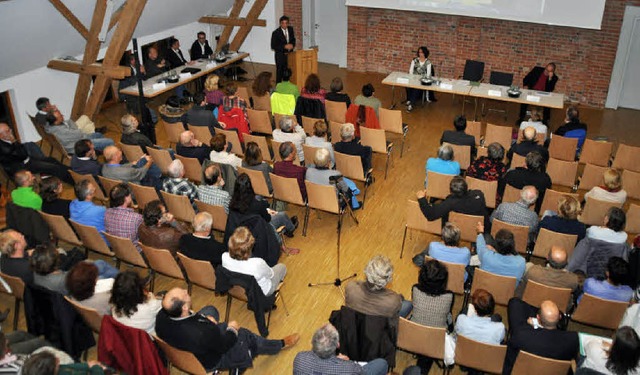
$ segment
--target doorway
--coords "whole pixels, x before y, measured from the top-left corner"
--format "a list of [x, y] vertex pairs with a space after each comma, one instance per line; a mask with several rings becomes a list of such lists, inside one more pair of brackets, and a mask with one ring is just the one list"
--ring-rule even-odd
[[612, 73], [610, 85], [606, 105], [607, 108], [616, 108], [621, 107], [640, 110], [640, 7], [627, 6], [624, 17], [618, 44], [617, 54]]
[[303, 48], [309, 48], [314, 46], [318, 46], [318, 61], [325, 63], [335, 64], [341, 67], [346, 67], [347, 61], [347, 38], [348, 34], [347, 21], [347, 8], [344, 0], [302, 0], [303, 20]]

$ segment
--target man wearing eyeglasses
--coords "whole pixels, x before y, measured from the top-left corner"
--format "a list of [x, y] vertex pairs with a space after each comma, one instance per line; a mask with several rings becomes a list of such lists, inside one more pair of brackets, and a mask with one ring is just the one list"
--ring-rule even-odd
[[193, 43], [190, 49], [190, 53], [191, 61], [194, 61], [200, 59], [208, 59], [213, 53], [213, 51], [209, 44], [208, 39], [207, 41], [205, 32], [201, 31], [197, 33], [197, 40], [193, 42]]
[[[523, 78], [523, 87], [532, 90], [548, 92], [553, 92], [556, 84], [558, 80], [558, 76], [555, 74], [556, 66], [555, 62], [549, 62], [546, 67], [536, 66]], [[528, 104], [522, 104], [521, 107], [519, 119], [517, 122], [518, 125], [525, 120]], [[543, 110], [543, 123], [548, 126], [550, 117], [550, 108], [546, 107]]]

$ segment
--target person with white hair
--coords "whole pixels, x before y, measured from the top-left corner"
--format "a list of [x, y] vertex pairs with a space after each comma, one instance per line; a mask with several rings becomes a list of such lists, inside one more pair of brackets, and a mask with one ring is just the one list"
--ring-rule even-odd
[[388, 364], [385, 359], [381, 358], [374, 359], [363, 365], [357, 362], [351, 360], [344, 354], [336, 354], [340, 347], [339, 332], [331, 323], [326, 323], [316, 331], [312, 338], [312, 351], [307, 351], [299, 352], [294, 359], [293, 370], [293, 375], [335, 374], [354, 374], [383, 375], [387, 374]]
[[188, 130], [181, 133], [179, 138], [179, 142], [176, 146], [176, 153], [181, 156], [186, 157], [193, 158], [197, 158], [200, 164], [206, 159], [207, 159], [211, 151], [210, 147], [204, 144], [195, 138], [194, 132]]
[[428, 158], [425, 167], [426, 172], [425, 181], [425, 188], [427, 185], [427, 177], [429, 171], [441, 174], [456, 176], [460, 175], [460, 164], [454, 160], [454, 153], [453, 148], [449, 145], [443, 145], [438, 148], [438, 153], [436, 158]]
[[313, 164], [308, 166], [307, 171], [305, 176], [306, 180], [319, 185], [331, 185], [332, 177], [336, 179], [336, 186], [341, 192], [345, 193], [349, 190], [348, 186], [343, 179], [337, 177], [342, 176], [341, 171], [330, 169], [331, 158], [328, 150], [324, 148], [318, 148], [314, 156]]
[[210, 262], [214, 268], [221, 264], [221, 259], [222, 255], [226, 250], [224, 245], [216, 240], [212, 233], [213, 218], [211, 214], [207, 212], [201, 212], [196, 214], [192, 222], [194, 232], [190, 234], [184, 234], [179, 241], [179, 252], [192, 259], [200, 260]]
[[171, 194], [187, 196], [192, 204], [197, 197], [197, 189], [195, 185], [186, 178], [184, 176], [185, 172], [183, 163], [179, 160], [173, 160], [168, 167], [167, 171], [168, 177], [162, 182], [162, 190]]
[[[511, 224], [525, 226], [529, 227], [529, 236], [530, 242], [534, 242], [538, 227], [538, 215], [531, 208], [536, 202], [538, 198], [538, 191], [534, 186], [528, 185], [523, 187], [520, 193], [520, 199], [516, 202], [503, 202], [494, 210], [490, 217], [491, 222], [496, 219]], [[526, 249], [517, 249], [520, 251], [524, 251]]]
[[273, 140], [280, 143], [287, 142], [292, 142], [296, 147], [298, 158], [302, 164], [305, 160], [304, 159], [303, 144], [305, 143], [306, 135], [304, 129], [300, 125], [296, 124], [291, 116], [282, 116], [279, 122], [279, 129], [275, 129], [273, 132]]
[[335, 152], [343, 153], [344, 154], [360, 156], [362, 164], [363, 170], [365, 174], [371, 169], [372, 149], [370, 146], [364, 146], [360, 144], [359, 139], [355, 138], [355, 126], [351, 123], [344, 123], [340, 129], [340, 133], [341, 141], [336, 143], [334, 147]]

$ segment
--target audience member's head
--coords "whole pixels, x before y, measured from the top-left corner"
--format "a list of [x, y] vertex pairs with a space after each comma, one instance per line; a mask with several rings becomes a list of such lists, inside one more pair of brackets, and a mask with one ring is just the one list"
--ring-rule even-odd
[[484, 289], [476, 289], [476, 291], [472, 294], [471, 299], [472, 304], [479, 317], [484, 317], [493, 315], [495, 307], [495, 302], [493, 297], [491, 293]]
[[468, 186], [466, 180], [460, 176], [456, 176], [451, 180], [450, 185], [450, 193], [455, 197], [459, 197], [457, 198], [463, 197], [467, 194], [468, 190]]
[[364, 270], [364, 272], [366, 279], [366, 283], [369, 289], [375, 291], [384, 289], [389, 282], [391, 282], [393, 274], [393, 265], [388, 257], [381, 255], [376, 255], [368, 262]]
[[50, 274], [58, 270], [59, 264], [59, 254], [56, 248], [51, 243], [44, 243], [36, 246], [30, 258], [30, 266], [33, 272], [45, 276]]
[[15, 230], [11, 229], [8, 229], [0, 233], [0, 251], [3, 256], [22, 258], [26, 249], [27, 245], [26, 239], [23, 234]]
[[351, 123], [346, 123], [341, 125], [340, 132], [340, 136], [342, 141], [344, 142], [348, 142], [352, 140], [353, 140], [355, 133], [355, 126]]
[[167, 173], [170, 178], [182, 178], [184, 175], [184, 165], [181, 160], [177, 159], [176, 159], [171, 162], [167, 168]]
[[336, 328], [330, 323], [326, 323], [315, 332], [312, 338], [312, 350], [320, 359], [327, 359], [334, 356], [339, 346], [339, 334]]
[[330, 87], [330, 91], [334, 93], [337, 93], [342, 91], [344, 87], [342, 79], [339, 77], [334, 77], [332, 81]]
[[194, 105], [200, 106], [205, 105], [206, 105], [206, 97], [204, 93], [205, 92], [197, 92], [193, 95], [193, 99]]
[[629, 374], [634, 373], [640, 360], [640, 338], [634, 329], [629, 326], [622, 326], [616, 332], [612, 344], [608, 352], [608, 358], [605, 366], [612, 374]]
[[448, 279], [448, 270], [444, 264], [435, 259], [431, 259], [424, 263], [419, 272], [417, 288], [424, 293], [431, 295], [440, 295], [446, 292]]
[[282, 79], [287, 82], [289, 81], [292, 75], [292, 72], [290, 68], [287, 68], [283, 71], [282, 75]]
[[207, 185], [214, 185], [219, 184], [219, 186], [224, 185], [224, 181], [222, 175], [220, 167], [216, 163], [208, 166], [205, 170], [204, 177], [204, 183]]
[[618, 207], [611, 207], [608, 211], [604, 219], [605, 225], [608, 228], [616, 232], [620, 232], [624, 230], [626, 223], [626, 215], [624, 211]]
[[99, 274], [97, 266], [94, 263], [85, 261], [79, 262], [70, 269], [66, 276], [66, 287], [72, 297], [78, 301], [82, 301], [91, 298], [95, 292], [95, 288]]
[[375, 90], [372, 84], [370, 83], [368, 83], [363, 86], [361, 91], [363, 96], [366, 97], [371, 97], [375, 92]]
[[154, 44], [148, 48], [147, 52], [147, 56], [148, 56], [150, 60], [156, 60], [158, 57], [158, 49], [157, 44]]
[[12, 143], [15, 141], [15, 137], [12, 130], [9, 126], [9, 125], [3, 122], [0, 122], [0, 139], [6, 141], [10, 143]]
[[31, 355], [25, 360], [21, 370], [21, 375], [55, 375], [58, 370], [59, 362], [55, 355], [50, 351], [44, 350], [32, 355]]
[[242, 226], [235, 229], [228, 241], [228, 248], [229, 254], [232, 259], [239, 260], [246, 260], [251, 257], [252, 251], [255, 241], [255, 239], [251, 232], [247, 227]]
[[325, 148], [318, 148], [314, 156], [314, 164], [317, 169], [329, 169], [331, 160], [329, 151]]
[[608, 279], [612, 285], [617, 286], [628, 283], [629, 281], [630, 270], [629, 263], [620, 257], [615, 256], [610, 258], [607, 263], [607, 268], [606, 275]]
[[622, 186], [622, 177], [620, 172], [616, 169], [610, 168], [605, 171], [603, 177], [604, 183], [604, 187], [609, 191], [615, 192], [620, 190]]
[[216, 152], [220, 152], [224, 151], [227, 145], [226, 135], [219, 133], [213, 136], [211, 140], [211, 145], [212, 149]]
[[121, 118], [122, 132], [124, 134], [131, 134], [136, 132], [139, 124], [137, 118], [131, 114], [126, 114]]
[[542, 115], [541, 110], [537, 107], [535, 107], [531, 109], [530, 121], [533, 122], [540, 122], [542, 119]]
[[242, 213], [246, 213], [248, 211], [249, 207], [255, 198], [255, 193], [251, 181], [249, 177], [246, 173], [241, 173], [236, 179], [233, 194], [229, 205], [229, 209], [238, 211]]
[[41, 182], [40, 189], [40, 195], [44, 202], [52, 202], [58, 199], [63, 190], [63, 186], [61, 180], [55, 176], [51, 176]]
[[231, 81], [226, 84], [225, 89], [227, 96], [233, 97], [237, 93], [238, 87], [238, 86], [235, 82]]
[[119, 164], [122, 160], [122, 151], [116, 146], [111, 145], [106, 147], [103, 151], [103, 156], [104, 156], [107, 163], [112, 164]]
[[451, 246], [455, 247], [459, 246], [460, 239], [461, 233], [460, 229], [453, 223], [447, 222], [442, 228], [441, 235], [443, 242], [446, 246]]
[[297, 154], [297, 150], [295, 145], [291, 142], [287, 141], [288, 142], [283, 142], [279, 147], [279, 153], [283, 161], [293, 161], [295, 158]]
[[293, 130], [295, 125], [292, 117], [290, 116], [282, 116], [279, 121], [279, 128], [284, 132], [291, 133]]
[[193, 132], [188, 130], [187, 131], [183, 131], [180, 135], [179, 140], [181, 145], [184, 146], [188, 147], [193, 146], [192, 142], [195, 138], [195, 136]]
[[565, 249], [557, 245], [553, 245], [549, 251], [547, 258], [547, 263], [551, 268], [560, 270], [565, 268], [567, 265], [568, 255]]
[[50, 106], [51, 106], [49, 98], [43, 97], [41, 97], [37, 99], [35, 104], [38, 111], [42, 111], [45, 112], [49, 110]]
[[549, 300], [546, 300], [541, 303], [539, 311], [537, 317], [540, 324], [544, 329], [556, 329], [561, 317], [560, 311], [558, 307], [554, 302]]
[[169, 316], [173, 318], [177, 318], [183, 316], [187, 316], [190, 314], [191, 304], [191, 297], [186, 289], [178, 288], [172, 288], [167, 292], [163, 298], [162, 302], [162, 306], [164, 310]]
[[501, 144], [497, 142], [494, 142], [489, 145], [487, 150], [489, 159], [495, 162], [502, 162], [504, 158], [504, 152], [505, 152], [504, 148]]
[[570, 122], [579, 122], [579, 111], [577, 107], [575, 106], [571, 106], [567, 108], [566, 115], [566, 120]]
[[211, 214], [207, 212], [200, 212], [195, 215], [192, 224], [194, 229], [194, 233], [207, 233], [207, 235], [211, 233], [212, 223], [213, 225], [213, 219]]
[[137, 305], [146, 302], [147, 296], [145, 286], [145, 281], [136, 271], [121, 271], [116, 277], [112, 289], [109, 302], [113, 307], [115, 315], [129, 317], [138, 311]]
[[205, 89], [205, 91], [210, 92], [214, 91], [219, 89], [219, 76], [215, 74], [212, 74], [208, 75], [204, 85]]
[[78, 201], [84, 201], [91, 202], [96, 192], [96, 187], [89, 179], [85, 179], [78, 182], [74, 185], [74, 191]]
[[515, 240], [514, 236], [512, 232], [506, 229], [500, 229], [495, 236], [496, 246], [496, 250], [499, 254], [506, 255], [517, 255], [515, 244]]
[[456, 116], [453, 122], [453, 124], [456, 130], [462, 132], [466, 131], [467, 124], [467, 120], [465, 115], [460, 115]]
[[536, 172], [543, 172], [545, 168], [545, 162], [543, 157], [540, 153], [536, 151], [532, 151], [527, 154], [525, 158], [525, 163], [528, 170]]
[[534, 127], [528, 126], [530, 127], [526, 127], [523, 131], [523, 136], [524, 140], [529, 141], [534, 141], [536, 137], [536, 131]]
[[538, 193], [537, 189], [533, 186], [531, 185], [527, 185], [521, 189], [520, 196], [520, 200], [526, 204], [527, 206], [531, 206], [532, 205], [537, 201], [538, 197]]
[[147, 204], [143, 210], [143, 220], [145, 225], [149, 227], [153, 227], [161, 225], [163, 223], [165, 214], [166, 214], [166, 209], [163, 203], [159, 200], [153, 200]]
[[244, 160], [248, 166], [254, 166], [262, 164], [263, 160], [262, 153], [260, 148], [257, 143], [253, 142], [247, 142], [245, 150], [245, 156]]
[[307, 77], [305, 81], [304, 88], [306, 92], [311, 94], [318, 93], [320, 90], [321, 86], [319, 76], [316, 74], [312, 73], [307, 76]]
[[74, 148], [74, 153], [76, 157], [80, 158], [87, 157], [94, 158], [96, 157], [94, 144], [91, 140], [87, 139], [81, 139], [75, 143]]
[[558, 213], [560, 217], [571, 220], [577, 220], [578, 217], [581, 211], [580, 203], [577, 199], [572, 196], [567, 195], [563, 195], [558, 201]]
[[113, 187], [109, 193], [110, 207], [127, 207], [131, 205], [133, 200], [132, 197], [132, 192], [130, 186], [126, 183], [120, 183]]
[[319, 120], [314, 123], [313, 129], [315, 137], [325, 138], [327, 134], [327, 126], [324, 120]]
[[454, 154], [453, 148], [449, 145], [444, 144], [446, 145], [441, 145], [438, 150], [438, 158], [445, 161], [449, 161], [453, 160]]
[[35, 182], [35, 178], [31, 172], [27, 170], [20, 170], [14, 174], [14, 180], [15, 182], [18, 187], [31, 187], [33, 186]]
[[272, 82], [273, 73], [266, 71], [262, 71], [264, 72], [259, 73], [257, 77], [255, 78], [252, 86], [253, 94], [259, 97], [262, 96], [267, 95], [273, 87]]

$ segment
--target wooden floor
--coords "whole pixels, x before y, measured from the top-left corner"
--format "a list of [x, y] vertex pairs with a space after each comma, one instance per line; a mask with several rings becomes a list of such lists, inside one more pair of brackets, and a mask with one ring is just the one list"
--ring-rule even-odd
[[[384, 178], [384, 156], [374, 155], [375, 183], [369, 188], [365, 209], [356, 212], [360, 224], [356, 226], [351, 219], [345, 218], [342, 234], [339, 274], [337, 269], [336, 230], [336, 216], [311, 212], [307, 237], [302, 237], [300, 229], [292, 240], [286, 240], [289, 246], [301, 248], [301, 254], [294, 256], [283, 256], [280, 261], [286, 264], [288, 271], [282, 292], [288, 311], [288, 316], [281, 300], [271, 317], [270, 338], [281, 338], [293, 332], [301, 333], [301, 341], [297, 346], [276, 356], [261, 356], [254, 361], [254, 368], [247, 374], [291, 374], [294, 357], [298, 351], [310, 350], [311, 336], [316, 329], [326, 322], [332, 310], [338, 309], [343, 303], [342, 292], [334, 286], [309, 288], [308, 283], [331, 282], [337, 277], [344, 277], [356, 273], [362, 278], [364, 265], [373, 255], [384, 254], [392, 260], [395, 270], [393, 280], [389, 287], [409, 298], [411, 286], [417, 282], [417, 268], [411, 263], [411, 257], [426, 247], [434, 237], [426, 234], [412, 233], [408, 234], [404, 257], [399, 259], [404, 229], [406, 201], [415, 198], [415, 192], [423, 187], [425, 160], [435, 155], [442, 131], [451, 127], [452, 120], [462, 109], [459, 96], [453, 104], [451, 95], [439, 94], [437, 102], [418, 107], [410, 114], [402, 113], [410, 128], [404, 156], [400, 158], [400, 143], [396, 141], [387, 179]], [[582, 117], [589, 127], [588, 137], [605, 136], [612, 140], [639, 146], [638, 127], [640, 123], [640, 112], [622, 109], [615, 111], [583, 108]], [[323, 86], [328, 87], [333, 76], [340, 76], [346, 82], [346, 90], [353, 99], [365, 82], [373, 83], [384, 106], [391, 105], [391, 89], [381, 85], [382, 75], [350, 72], [332, 65], [320, 64], [320, 74]], [[110, 136], [119, 139], [119, 119], [125, 110], [121, 104], [103, 110], [97, 120], [97, 124], [108, 124]], [[224, 317], [226, 299], [196, 286], [193, 293], [193, 302], [196, 309], [209, 304], [215, 305]], [[257, 332], [253, 315], [244, 304], [234, 301], [231, 308], [231, 318], [250, 330]], [[516, 105], [508, 105], [509, 115], [506, 121], [501, 115], [493, 114], [487, 118], [488, 122], [504, 125], [514, 124], [518, 111]], [[400, 371], [415, 362], [412, 355], [398, 351], [396, 371]], [[184, 284], [160, 276], [156, 283], [156, 291]], [[557, 128], [562, 123], [563, 111], [553, 110], [551, 129]], [[1, 295], [0, 304], [4, 307], [13, 307], [12, 299]], [[289, 214], [303, 218], [303, 210], [291, 206]], [[159, 144], [168, 146], [163, 130], [158, 130]], [[273, 66], [256, 64], [255, 71], [274, 70]], [[2, 328], [6, 331], [11, 330], [11, 315]], [[461, 299], [457, 298], [453, 313], [460, 311]], [[472, 117], [473, 106], [467, 103], [467, 116]], [[254, 76], [251, 65], [245, 64], [250, 76]], [[156, 100], [152, 106], [160, 105], [162, 100]], [[506, 321], [506, 313], [502, 307], [498, 312], [502, 312]], [[96, 357], [94, 348], [89, 357]], [[73, 196], [68, 188], [65, 195]], [[26, 327], [23, 318], [20, 327]]]

